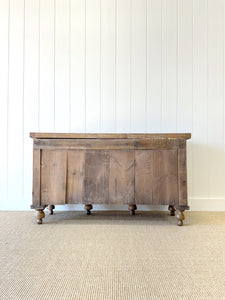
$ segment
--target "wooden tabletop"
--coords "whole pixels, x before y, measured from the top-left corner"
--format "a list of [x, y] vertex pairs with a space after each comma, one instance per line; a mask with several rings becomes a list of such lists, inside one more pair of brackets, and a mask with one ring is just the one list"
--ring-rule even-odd
[[47, 133], [35, 132], [31, 132], [29, 137], [36, 139], [140, 139], [184, 139], [186, 140], [191, 138], [191, 133], [153, 133], [149, 134], [141, 133], [91, 133]]

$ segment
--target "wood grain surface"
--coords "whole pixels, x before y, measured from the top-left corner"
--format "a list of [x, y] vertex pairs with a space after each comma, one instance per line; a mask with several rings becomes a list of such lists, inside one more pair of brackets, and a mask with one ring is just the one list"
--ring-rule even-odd
[[125, 204], [134, 203], [134, 151], [130, 150], [118, 150], [114, 151], [110, 151], [110, 167], [109, 190], [109, 202], [113, 204]]
[[151, 150], [145, 150], [147, 151], [140, 150], [136, 150], [135, 153], [135, 203], [138, 204], [152, 204], [153, 196], [153, 151]]
[[34, 139], [34, 149], [38, 149], [67, 150], [86, 149], [105, 150], [132, 150], [136, 149], [142, 150], [146, 150], [153, 149], [151, 150], [163, 149], [170, 149], [185, 148], [186, 139], [145, 139], [138, 139]]
[[187, 199], [186, 149], [186, 139], [149, 138], [144, 139], [142, 134], [140, 139], [135, 138], [137, 135], [130, 135], [134, 138], [112, 138], [110, 133], [111, 138], [79, 138], [81, 139], [62, 138], [34, 139], [34, 146], [33, 159], [34, 164], [33, 173], [33, 201], [32, 208], [43, 208], [47, 205], [83, 203], [86, 204], [129, 204], [135, 206], [135, 204], [173, 205], [180, 208], [188, 208]]
[[47, 204], [45, 205], [54, 204], [66, 204], [66, 193], [67, 163], [67, 151], [62, 151], [42, 150], [41, 171], [41, 204]]
[[179, 205], [182, 206], [186, 206], [187, 204], [187, 177], [186, 158], [186, 149], [178, 149], [178, 183], [179, 201]]
[[85, 161], [85, 167], [84, 190], [84, 203], [108, 203], [109, 181], [109, 152], [101, 150], [96, 151], [90, 150], [86, 150]]
[[67, 194], [66, 203], [73, 204], [77, 203], [81, 203], [82, 200], [83, 202], [84, 194], [84, 189], [85, 167], [85, 156], [86, 150], [79, 150], [73, 151], [69, 150], [67, 156]]
[[130, 134], [124, 133], [100, 133], [102, 134], [96, 133], [49, 133], [31, 132], [30, 135], [31, 138], [42, 139], [53, 139], [51, 138], [58, 139], [90, 139], [115, 139], [131, 139], [135, 138], [142, 139], [152, 139], [150, 138], [157, 139], [163, 139], [167, 138], [168, 139], [172, 138], [179, 139], [190, 139], [192, 134], [188, 133], [154, 133], [150, 134], [138, 133], [128, 133]]
[[153, 204], [169, 204], [173, 205], [178, 203], [178, 184], [177, 180], [178, 176], [177, 171], [178, 166], [177, 159], [177, 150], [159, 150], [153, 152]]

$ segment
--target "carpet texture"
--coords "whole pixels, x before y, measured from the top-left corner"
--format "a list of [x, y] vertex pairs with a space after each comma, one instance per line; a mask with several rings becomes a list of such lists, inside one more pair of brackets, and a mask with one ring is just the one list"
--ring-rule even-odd
[[186, 219], [183, 227], [177, 227], [175, 217], [169, 216], [169, 212], [139, 212], [133, 217], [127, 212], [114, 212], [104, 211], [98, 212], [93, 210], [92, 215], [87, 215], [83, 212], [57, 212], [52, 216], [46, 215], [42, 225], [37, 225], [34, 216], [34, 212], [0, 212], [0, 299], [30, 299], [82, 299], [113, 300], [142, 299], [183, 299], [206, 299], [225, 300], [225, 212], [185, 212]]

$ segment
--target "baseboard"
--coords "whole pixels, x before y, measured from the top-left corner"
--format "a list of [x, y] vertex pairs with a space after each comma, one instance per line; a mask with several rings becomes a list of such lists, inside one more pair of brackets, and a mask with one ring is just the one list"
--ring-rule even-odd
[[190, 210], [195, 211], [225, 211], [225, 198], [223, 197], [189, 197], [189, 200]]

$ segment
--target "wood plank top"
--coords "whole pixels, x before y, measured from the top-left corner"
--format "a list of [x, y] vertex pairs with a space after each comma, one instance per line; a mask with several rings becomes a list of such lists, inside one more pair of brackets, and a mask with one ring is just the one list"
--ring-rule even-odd
[[186, 140], [191, 138], [191, 133], [147, 133], [149, 134], [141, 133], [47, 133], [35, 132], [31, 132], [29, 137], [36, 139], [140, 139], [184, 139]]

